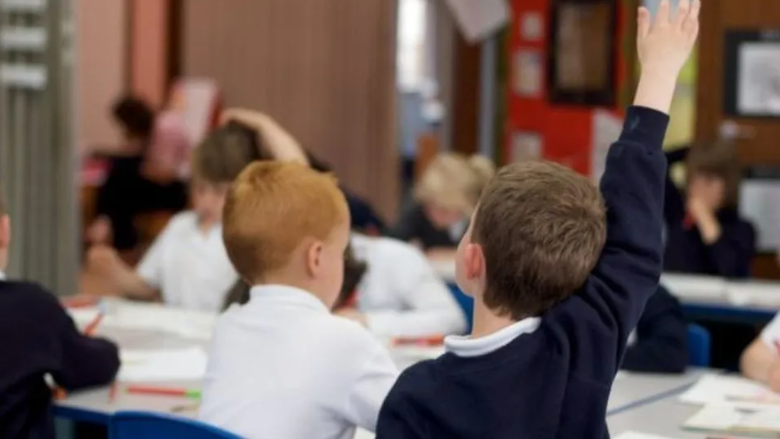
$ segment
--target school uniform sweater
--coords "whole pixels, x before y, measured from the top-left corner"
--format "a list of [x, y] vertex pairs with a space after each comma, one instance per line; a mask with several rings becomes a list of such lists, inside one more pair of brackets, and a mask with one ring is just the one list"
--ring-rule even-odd
[[37, 285], [23, 282], [0, 281], [0, 438], [15, 438], [44, 439], [54, 438], [54, 429], [51, 408], [52, 392], [45, 380], [45, 375], [50, 375], [57, 385], [69, 391], [109, 383], [118, 371], [119, 363], [117, 347], [109, 341], [88, 337], [80, 334], [72, 320], [54, 296]]
[[[741, 218], [735, 208], [724, 208], [715, 213], [721, 228], [721, 235], [717, 241], [711, 244], [705, 244], [696, 225], [687, 218], [686, 205], [683, 195], [667, 175], [664, 215], [667, 235], [664, 262], [665, 271], [726, 277], [731, 278], [745, 278], [750, 276], [750, 265], [755, 253], [755, 232], [751, 223]], [[689, 148], [683, 148], [666, 154], [670, 165], [685, 159]]]
[[685, 371], [689, 358], [687, 338], [687, 322], [681, 304], [664, 288], [659, 286], [657, 292], [648, 300], [635, 332], [635, 342], [630, 342], [623, 360], [622, 369], [636, 372], [659, 373], [681, 373]]
[[[448, 352], [439, 358], [412, 366], [403, 373], [389, 394], [380, 412], [377, 438], [483, 438], [500, 439], [533, 438], [605, 438], [609, 436], [605, 420], [608, 399], [615, 374], [621, 363], [628, 336], [639, 319], [646, 301], [655, 292], [662, 269], [662, 225], [664, 184], [666, 161], [661, 148], [668, 121], [668, 115], [646, 108], [629, 107], [621, 136], [610, 149], [601, 187], [607, 209], [607, 241], [595, 268], [582, 287], [570, 297], [538, 317], [521, 320], [506, 330], [516, 330], [518, 335], [501, 343], [491, 339], [504, 335], [500, 332], [487, 337], [466, 340], [452, 339], [446, 344]], [[485, 339], [490, 339], [494, 345], [485, 347]]]

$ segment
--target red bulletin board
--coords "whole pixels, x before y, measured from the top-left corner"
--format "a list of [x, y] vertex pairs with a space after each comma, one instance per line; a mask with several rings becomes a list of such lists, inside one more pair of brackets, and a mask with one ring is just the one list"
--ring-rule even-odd
[[[547, 53], [551, 46], [549, 42], [550, 0], [511, 0], [512, 18], [508, 46], [507, 116], [503, 157], [507, 163], [519, 159], [517, 150], [532, 151], [529, 155], [537, 153], [542, 158], [562, 163], [581, 173], [590, 174], [593, 168], [594, 116], [599, 111], [607, 110], [617, 116], [623, 115], [619, 104], [612, 108], [606, 108], [551, 104], [547, 99]], [[628, 79], [628, 73], [632, 64], [625, 52], [623, 43], [626, 39], [626, 14], [624, 0], [616, 0], [618, 11], [616, 46], [617, 56], [615, 94], [620, 102]], [[538, 70], [527, 68], [529, 59], [538, 62]], [[536, 139], [529, 143], [528, 138]]]

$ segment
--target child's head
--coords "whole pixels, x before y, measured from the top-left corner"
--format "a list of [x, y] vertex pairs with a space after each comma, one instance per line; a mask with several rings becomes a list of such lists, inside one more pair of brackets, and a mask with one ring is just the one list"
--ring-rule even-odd
[[734, 147], [726, 142], [719, 142], [708, 145], [698, 145], [691, 148], [687, 162], [687, 195], [701, 200], [709, 207], [714, 210], [726, 207], [737, 207], [741, 172], [740, 163]]
[[446, 228], [464, 219], [470, 217], [476, 205], [482, 190], [495, 172], [492, 162], [487, 158], [480, 156], [474, 156], [470, 158], [458, 153], [446, 153], [438, 155], [425, 171], [422, 177], [415, 187], [415, 198], [424, 208], [427, 216], [438, 228]]
[[242, 278], [251, 285], [270, 284], [283, 284], [305, 289], [319, 298], [329, 307], [337, 300], [342, 286], [345, 254], [349, 241], [349, 214], [345, 198], [333, 177], [313, 170], [302, 164], [265, 161], [251, 164], [243, 171], [230, 188], [224, 208], [223, 237], [229, 258]]
[[116, 102], [113, 106], [112, 110], [112, 114], [116, 122], [119, 124], [124, 136], [128, 140], [147, 141], [151, 138], [154, 124], [154, 111], [147, 103], [140, 99], [132, 97], [125, 97]]
[[479, 299], [496, 314], [517, 319], [540, 314], [571, 295], [583, 284], [599, 258], [606, 238], [605, 206], [598, 188], [587, 178], [559, 165], [547, 162], [531, 161], [513, 164], [502, 168], [486, 187], [467, 232], [458, 248], [456, 271], [458, 285], [467, 293]]
[[0, 271], [5, 271], [8, 261], [8, 257], [11, 234], [10, 225], [10, 220], [3, 203], [2, 197], [0, 194]]
[[221, 222], [224, 202], [229, 186], [238, 176], [245, 167], [254, 161], [266, 158], [261, 152], [257, 145], [256, 138], [253, 134], [236, 125], [229, 125], [211, 132], [194, 151], [192, 157], [192, 178], [191, 197], [193, 207], [201, 219], [211, 222], [217, 223]]

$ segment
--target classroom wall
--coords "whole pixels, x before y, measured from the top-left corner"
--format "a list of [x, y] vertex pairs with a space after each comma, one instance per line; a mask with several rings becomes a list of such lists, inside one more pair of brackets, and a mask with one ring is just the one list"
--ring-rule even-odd
[[212, 0], [188, 0], [183, 3], [181, 68], [184, 76], [214, 78], [223, 90], [226, 105], [254, 108], [272, 114], [306, 146], [332, 164], [346, 186], [371, 200], [388, 219], [394, 216], [398, 200], [399, 182], [398, 155], [395, 140], [395, 58], [396, 0], [295, 0], [231, 0], [230, 8]]
[[129, 0], [132, 16], [130, 22], [130, 76], [129, 81], [131, 90], [137, 95], [143, 97], [156, 107], [161, 107], [166, 101], [166, 87], [168, 80], [168, 27], [171, 11], [171, 0]]
[[76, 78], [77, 86], [77, 146], [83, 150], [93, 146], [116, 147], [119, 143], [120, 134], [111, 121], [109, 111], [111, 104], [124, 90], [126, 74], [127, 26], [128, 10], [124, 1], [116, 0], [78, 0], [76, 4], [77, 48]]

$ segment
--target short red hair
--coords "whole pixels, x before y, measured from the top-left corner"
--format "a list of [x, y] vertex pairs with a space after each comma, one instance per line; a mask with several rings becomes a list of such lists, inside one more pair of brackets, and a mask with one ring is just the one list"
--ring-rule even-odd
[[333, 176], [315, 171], [302, 164], [270, 161], [252, 163], [239, 175], [229, 190], [224, 208], [223, 227], [223, 237], [229, 258], [242, 278], [252, 284], [260, 283], [265, 275], [286, 265], [295, 249], [308, 237], [325, 241], [337, 226], [349, 221], [348, 207], [344, 196]]

